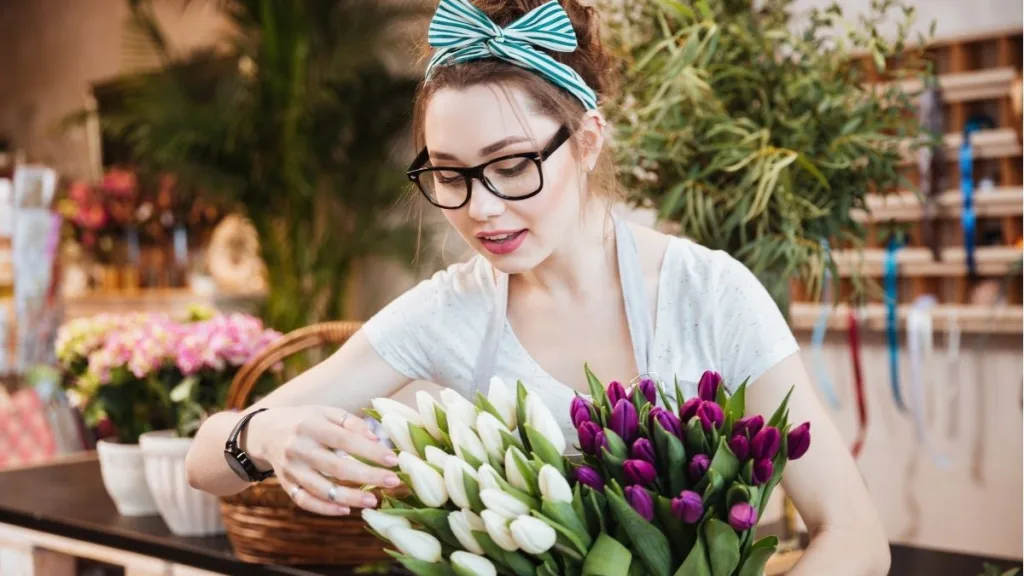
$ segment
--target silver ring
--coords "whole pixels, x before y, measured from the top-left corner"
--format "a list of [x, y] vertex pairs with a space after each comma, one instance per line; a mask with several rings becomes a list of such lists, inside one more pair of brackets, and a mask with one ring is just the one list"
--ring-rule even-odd
[[327, 494], [327, 500], [332, 503], [334, 503], [336, 498], [337, 484], [332, 484]]
[[340, 427], [344, 427], [347, 421], [347, 418], [351, 416], [351, 413], [345, 413], [340, 423]]
[[293, 500], [297, 497], [298, 493], [302, 491], [302, 487], [298, 485], [296, 485], [289, 491], [289, 495], [292, 500]]

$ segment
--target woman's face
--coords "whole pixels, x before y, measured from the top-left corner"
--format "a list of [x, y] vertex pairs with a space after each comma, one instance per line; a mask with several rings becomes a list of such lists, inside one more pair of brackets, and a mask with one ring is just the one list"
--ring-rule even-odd
[[[478, 178], [472, 181], [469, 201], [459, 209], [441, 211], [470, 246], [483, 255], [498, 269], [510, 274], [529, 271], [545, 260], [559, 247], [566, 243], [580, 226], [581, 202], [585, 199], [583, 172], [596, 161], [597, 154], [590, 145], [580, 159], [571, 140], [562, 145], [542, 163], [543, 186], [538, 194], [522, 200], [506, 200], [493, 195]], [[481, 85], [462, 89], [443, 89], [434, 94], [427, 105], [424, 118], [425, 139], [432, 167], [472, 167], [509, 154], [541, 151], [552, 141], [561, 126], [557, 120], [536, 112], [529, 96], [516, 86], [505, 90]], [[494, 165], [486, 171], [495, 185], [518, 186], [523, 190], [530, 187], [529, 178], [522, 172], [535, 170], [520, 159]], [[457, 183], [449, 189], [465, 189], [465, 184]], [[592, 130], [585, 121], [583, 130]]]

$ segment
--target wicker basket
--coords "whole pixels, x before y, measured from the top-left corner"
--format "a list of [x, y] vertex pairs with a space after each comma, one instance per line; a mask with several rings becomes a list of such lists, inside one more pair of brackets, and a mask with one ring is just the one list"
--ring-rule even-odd
[[[338, 517], [315, 514], [297, 507], [274, 477], [261, 483], [252, 485], [236, 495], [222, 498], [221, 507], [227, 536], [238, 558], [247, 562], [284, 565], [357, 565], [391, 559], [383, 551], [384, 543], [370, 534], [356, 510], [350, 515]], [[262, 374], [288, 356], [316, 347], [343, 344], [361, 325], [353, 322], [331, 322], [306, 327], [287, 334], [241, 368], [233, 382], [226, 403], [228, 409], [243, 409]]]

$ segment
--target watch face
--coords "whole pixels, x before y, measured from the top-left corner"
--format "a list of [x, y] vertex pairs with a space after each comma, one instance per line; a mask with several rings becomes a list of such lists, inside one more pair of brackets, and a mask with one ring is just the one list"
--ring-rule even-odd
[[232, 453], [225, 451], [225, 459], [234, 473], [242, 479], [248, 481], [252, 481], [248, 473], [240, 462]]

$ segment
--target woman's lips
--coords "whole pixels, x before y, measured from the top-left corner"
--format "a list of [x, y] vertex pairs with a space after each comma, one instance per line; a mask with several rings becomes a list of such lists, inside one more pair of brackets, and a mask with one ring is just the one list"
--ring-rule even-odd
[[523, 242], [527, 233], [526, 229], [518, 230], [503, 230], [499, 231], [478, 233], [477, 236], [483, 246], [490, 252], [494, 254], [501, 255], [509, 254], [519, 248]]

